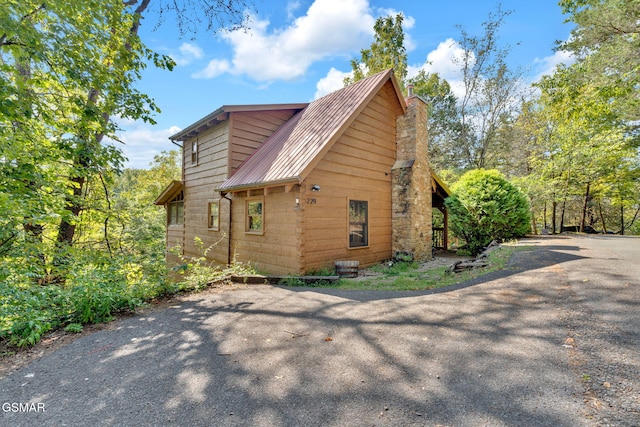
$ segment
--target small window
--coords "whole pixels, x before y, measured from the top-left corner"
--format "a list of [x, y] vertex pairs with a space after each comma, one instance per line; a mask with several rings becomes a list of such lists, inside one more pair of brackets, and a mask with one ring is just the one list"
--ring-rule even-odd
[[368, 201], [349, 200], [349, 247], [353, 248], [358, 247], [363, 247], [368, 246]]
[[264, 223], [263, 218], [264, 206], [263, 199], [250, 199], [246, 201], [246, 232], [253, 233], [262, 233], [264, 230]]
[[183, 223], [184, 203], [184, 199], [182, 191], [178, 196], [168, 203], [167, 209], [168, 221], [168, 225], [182, 225]]
[[194, 165], [198, 163], [198, 158], [199, 154], [198, 149], [198, 140], [196, 139], [192, 141], [191, 146], [191, 161]]
[[219, 231], [219, 201], [209, 203], [208, 214], [208, 228], [212, 230]]

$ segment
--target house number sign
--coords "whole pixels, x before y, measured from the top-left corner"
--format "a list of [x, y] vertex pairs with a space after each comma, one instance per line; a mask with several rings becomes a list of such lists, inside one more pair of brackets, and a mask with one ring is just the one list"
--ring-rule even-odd
[[310, 204], [313, 205], [317, 203], [315, 202], [317, 202], [315, 198], [307, 198], [306, 200], [306, 204]]

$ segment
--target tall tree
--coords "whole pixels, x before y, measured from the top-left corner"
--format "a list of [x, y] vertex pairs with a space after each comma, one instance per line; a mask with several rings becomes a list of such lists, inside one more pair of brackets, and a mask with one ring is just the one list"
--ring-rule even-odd
[[417, 75], [408, 79], [406, 86], [412, 85], [414, 94], [421, 96], [428, 104], [428, 116], [429, 160], [432, 167], [437, 171], [448, 169], [461, 169], [460, 159], [461, 157], [460, 146], [454, 143], [462, 132], [460, 118], [457, 107], [457, 98], [452, 92], [450, 84], [436, 73], [428, 73], [421, 69]]
[[538, 85], [541, 90], [539, 118], [542, 125], [537, 140], [539, 144], [534, 153], [532, 173], [542, 180], [548, 180], [556, 186], [555, 194], [560, 194], [563, 201], [581, 199], [579, 212], [576, 216], [581, 227], [592, 224], [598, 217], [590, 212], [596, 204], [612, 197], [615, 188], [620, 186], [615, 181], [624, 175], [633, 180], [637, 166], [637, 152], [627, 126], [608, 98], [593, 84], [578, 76], [586, 71], [582, 62], [568, 67], [560, 67], [554, 75], [543, 78]]
[[488, 19], [483, 23], [484, 33], [479, 36], [470, 34], [460, 26], [461, 34], [459, 44], [464, 53], [457, 61], [462, 73], [464, 92], [459, 102], [459, 111], [461, 123], [461, 131], [456, 142], [461, 148], [463, 158], [466, 168], [496, 167], [496, 156], [499, 151], [497, 146], [499, 126], [511, 117], [516, 111], [519, 103], [520, 79], [522, 72], [512, 70], [508, 67], [506, 59], [511, 47], [500, 47], [499, 42], [499, 30], [510, 11], [503, 11], [499, 6], [496, 11], [489, 14]]
[[345, 86], [386, 69], [393, 68], [398, 81], [403, 87], [407, 74], [407, 59], [406, 50], [404, 46], [404, 32], [402, 26], [404, 19], [403, 14], [397, 14], [395, 17], [391, 16], [381, 17], [376, 20], [374, 27], [374, 41], [368, 49], [361, 49], [361, 57], [359, 60], [353, 59], [351, 62], [352, 71], [353, 75], [344, 79]]
[[621, 113], [627, 121], [636, 123], [640, 118], [640, 62], [638, 58], [640, 54], [640, 0], [560, 0], [560, 4], [564, 13], [570, 14], [568, 20], [576, 24], [568, 41], [560, 44], [559, 48], [572, 52], [580, 62], [584, 62], [586, 71], [580, 76], [600, 90]]
[[181, 31], [188, 32], [205, 22], [208, 30], [221, 25], [236, 27], [244, 25], [246, 0], [204, 2], [197, 0], [188, 0], [179, 4], [170, 0], [87, 0], [80, 2], [9, 0], [0, 10], [0, 165], [1, 215], [0, 250], [9, 252], [13, 243], [31, 235], [37, 241], [47, 232], [46, 242], [57, 241], [61, 252], [76, 242], [76, 228], [82, 219], [81, 214], [91, 208], [89, 197], [107, 176], [121, 167], [123, 159], [121, 150], [100, 143], [105, 136], [116, 138], [114, 116], [153, 123], [153, 114], [159, 110], [151, 98], [134, 88], [147, 64], [169, 69], [173, 66], [173, 60], [148, 49], [138, 35], [143, 16], [155, 8], [160, 23], [169, 16], [174, 16]]
[[[115, 17], [114, 26], [121, 25], [124, 37], [116, 37], [116, 31], [109, 45], [110, 49], [108, 54], [116, 53], [116, 58], [105, 57], [103, 60], [110, 63], [125, 57], [125, 62], [115, 74], [125, 81], [119, 89], [117, 101], [125, 101], [126, 108], [122, 111], [118, 111], [117, 104], [103, 106], [100, 111], [90, 113], [102, 118], [106, 123], [111, 124], [110, 119], [115, 114], [126, 117], [153, 122], [149, 114], [159, 110], [148, 97], [136, 91], [132, 92], [134, 96], [128, 96], [128, 91], [132, 91], [132, 83], [140, 77], [140, 72], [145, 66], [144, 59], [152, 61], [156, 67], [171, 69], [174, 63], [170, 58], [154, 53], [144, 46], [138, 35], [142, 17], [155, 4], [161, 21], [167, 14], [175, 16], [178, 28], [182, 34], [195, 33], [204, 22], [208, 30], [217, 29], [221, 26], [229, 26], [234, 29], [246, 24], [246, 12], [243, 8], [247, 3], [243, 0], [205, 2], [197, 0], [189, 0], [179, 5], [175, 2], [166, 0], [157, 0], [152, 4], [150, 0], [129, 0], [122, 3], [123, 13]], [[69, 245], [73, 244], [75, 222], [82, 208], [82, 191], [84, 184], [90, 177], [92, 168], [96, 162], [87, 155], [100, 147], [105, 133], [102, 129], [79, 135], [81, 141], [72, 157], [74, 165], [73, 170], [78, 172], [71, 176], [71, 193], [66, 202], [71, 216], [63, 218], [60, 224], [57, 241]], [[104, 96], [106, 88], [92, 84], [86, 91], [86, 105], [92, 107]]]
[[345, 78], [344, 84], [347, 85], [383, 70], [393, 68], [397, 79], [404, 92], [408, 85], [412, 85], [414, 94], [421, 96], [427, 101], [429, 110], [428, 115], [429, 154], [432, 165], [436, 170], [456, 167], [458, 157], [457, 146], [451, 143], [461, 131], [456, 104], [457, 100], [448, 82], [436, 73], [428, 73], [422, 70], [415, 76], [408, 78], [408, 70], [406, 50], [404, 44], [403, 15], [399, 14], [394, 17], [390, 16], [378, 18], [374, 26], [374, 41], [368, 49], [362, 49], [360, 59], [351, 61], [352, 76]]

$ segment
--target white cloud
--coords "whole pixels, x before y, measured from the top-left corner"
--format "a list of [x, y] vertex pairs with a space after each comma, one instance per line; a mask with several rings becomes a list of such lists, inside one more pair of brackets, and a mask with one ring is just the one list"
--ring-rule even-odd
[[463, 59], [464, 51], [455, 40], [449, 38], [437, 45], [437, 48], [429, 53], [425, 62], [421, 65], [408, 67], [408, 77], [414, 77], [421, 69], [429, 73], [437, 73], [443, 78], [447, 80], [451, 87], [452, 92], [459, 98], [464, 95], [464, 85], [462, 80], [461, 67], [461, 63]]
[[171, 57], [179, 66], [186, 65], [197, 59], [201, 59], [204, 55], [202, 49], [196, 45], [191, 43], [183, 43], [179, 48], [180, 55], [179, 53], [178, 55], [174, 54], [170, 55]]
[[575, 57], [570, 52], [559, 50], [554, 53], [553, 55], [542, 58], [543, 59], [536, 58], [533, 63], [537, 73], [533, 80], [535, 82], [539, 81], [544, 76], [553, 74], [555, 71], [557, 66], [561, 64], [570, 65], [575, 62]]
[[221, 35], [231, 46], [233, 50], [233, 59], [214, 59], [206, 69], [195, 74], [199, 77], [209, 78], [224, 72], [247, 76], [255, 80], [265, 82], [279, 80], [289, 81], [302, 77], [313, 62], [334, 56], [346, 55], [356, 51], [370, 43], [375, 20], [370, 11], [368, 0], [315, 0], [304, 15], [295, 19], [288, 27], [269, 29], [270, 21], [253, 17], [248, 31], [230, 31]]
[[210, 79], [229, 71], [231, 67], [228, 61], [222, 60], [212, 59], [208, 64], [206, 68], [198, 72], [192, 74], [192, 78], [199, 78]]
[[316, 91], [313, 99], [317, 99], [334, 91], [340, 89], [344, 86], [343, 82], [345, 77], [351, 76], [353, 72], [342, 72], [332, 67], [329, 71], [326, 76], [318, 81], [316, 85]]
[[176, 126], [172, 126], [167, 129], [155, 129], [142, 123], [136, 123], [129, 129], [125, 129], [119, 132], [118, 137], [125, 144], [111, 140], [106, 140], [105, 143], [113, 145], [121, 149], [128, 160], [125, 166], [132, 168], [148, 168], [154, 157], [162, 151], [167, 151], [179, 148], [170, 142], [168, 138], [178, 132], [180, 128]]
[[436, 49], [428, 53], [425, 63], [417, 67], [409, 67], [414, 76], [421, 69], [431, 73], [437, 73], [446, 79], [457, 79], [461, 77], [460, 65], [463, 59], [464, 51], [455, 40], [449, 38], [439, 44]]
[[299, 9], [301, 5], [299, 1], [295, 0], [292, 0], [287, 3], [287, 7], [286, 8], [288, 20], [293, 20], [295, 17], [295, 11]]

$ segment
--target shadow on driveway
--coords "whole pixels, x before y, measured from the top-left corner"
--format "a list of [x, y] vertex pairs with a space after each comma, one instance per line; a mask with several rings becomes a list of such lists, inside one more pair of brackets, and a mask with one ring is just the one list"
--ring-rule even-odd
[[0, 381], [2, 401], [43, 403], [47, 411], [34, 413], [2, 412], [0, 424], [15, 426], [105, 425], [274, 426], [423, 426], [443, 425], [540, 426], [583, 426], [591, 424], [582, 415], [582, 404], [563, 344], [567, 333], [556, 304], [561, 286], [554, 266], [580, 259], [578, 247], [567, 245], [519, 253], [507, 270], [437, 292], [371, 293], [259, 286], [219, 293], [211, 291], [193, 295], [166, 309], [120, 321], [110, 329], [84, 337]]

